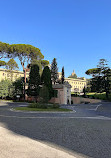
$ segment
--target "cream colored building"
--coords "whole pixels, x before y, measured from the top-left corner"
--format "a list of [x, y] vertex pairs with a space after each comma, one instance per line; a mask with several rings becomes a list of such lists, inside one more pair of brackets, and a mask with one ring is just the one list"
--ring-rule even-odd
[[84, 77], [83, 79], [79, 78], [76, 79], [72, 78], [65, 78], [65, 81], [70, 82], [68, 83], [72, 86], [71, 91], [72, 92], [83, 92], [83, 88], [86, 87], [86, 80]]
[[[86, 79], [84, 78], [76, 78], [78, 79], [72, 78], [65, 78], [65, 81], [69, 83], [70, 84], [72, 88], [71, 87], [71, 92], [83, 92], [84, 85], [86, 88]], [[0, 68], [0, 81], [6, 79], [11, 79], [11, 74], [9, 70]], [[21, 71], [14, 70], [12, 74], [13, 74], [12, 77], [12, 81], [15, 81], [17, 78], [24, 77], [24, 73], [25, 72]], [[26, 72], [26, 78], [30, 77], [29, 76], [29, 72]], [[59, 79], [61, 79], [61, 72], [59, 72], [58, 75]], [[72, 74], [73, 76], [74, 72], [74, 70]]]
[[[6, 79], [7, 79], [11, 80], [12, 77], [12, 82], [13, 80], [14, 82], [17, 78], [24, 77], [24, 72], [22, 71], [13, 70], [12, 74], [9, 70], [5, 69], [1, 69], [0, 67], [0, 81]], [[30, 77], [29, 76], [29, 72], [26, 72], [26, 78]]]
[[[79, 78], [75, 79], [77, 78], [65, 78], [65, 81], [69, 83], [70, 84], [72, 88], [71, 87], [71, 92], [80, 92], [78, 93], [83, 92], [83, 88], [86, 87], [86, 79], [83, 77]], [[59, 79], [61, 79], [61, 72], [59, 72], [58, 75]], [[75, 73], [73, 70], [72, 77]]]

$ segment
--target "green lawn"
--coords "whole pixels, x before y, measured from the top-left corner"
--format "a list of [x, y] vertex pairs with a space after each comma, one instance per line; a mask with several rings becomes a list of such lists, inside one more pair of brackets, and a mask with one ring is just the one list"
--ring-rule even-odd
[[56, 111], [60, 112], [58, 111], [63, 112], [61, 111], [66, 112], [73, 111], [69, 109], [57, 108], [53, 109], [55, 108], [51, 109], [53, 108], [42, 109], [40, 108], [36, 108], [22, 107], [17, 107], [13, 109], [17, 110], [30, 111]]
[[[107, 100], [106, 96], [106, 93], [105, 92], [101, 93], [91, 92], [93, 93], [87, 93], [86, 95], [93, 98], [94, 97], [96, 99]], [[111, 94], [109, 94], [109, 99], [108, 100], [111, 101]]]

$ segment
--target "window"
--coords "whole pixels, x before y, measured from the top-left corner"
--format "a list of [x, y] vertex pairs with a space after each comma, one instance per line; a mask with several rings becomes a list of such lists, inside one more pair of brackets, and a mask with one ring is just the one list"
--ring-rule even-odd
[[3, 72], [3, 77], [5, 75]]

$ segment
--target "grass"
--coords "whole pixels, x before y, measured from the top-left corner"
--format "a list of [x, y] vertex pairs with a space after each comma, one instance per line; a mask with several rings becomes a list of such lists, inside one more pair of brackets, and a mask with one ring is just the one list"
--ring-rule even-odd
[[[87, 93], [86, 95], [95, 99], [107, 100], [106, 96], [106, 93], [105, 92], [101, 93], [91, 92], [93, 93]], [[111, 94], [107, 95], [109, 96], [109, 99], [108, 100], [111, 101]]]
[[0, 99], [0, 102], [13, 102], [13, 100], [10, 100]]
[[69, 109], [57, 108], [48, 108], [46, 109], [36, 108], [22, 107], [17, 107], [13, 109], [17, 110], [30, 111], [56, 111], [60, 112], [58, 111], [62, 112], [60, 111], [66, 112], [73, 111]]

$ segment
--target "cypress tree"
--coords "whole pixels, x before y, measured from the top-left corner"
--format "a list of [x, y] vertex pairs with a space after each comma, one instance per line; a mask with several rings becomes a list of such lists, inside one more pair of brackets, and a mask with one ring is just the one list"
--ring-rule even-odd
[[62, 67], [62, 75], [61, 79], [62, 85], [64, 82], [64, 76], [65, 78], [64, 73], [64, 67]]
[[58, 70], [56, 58], [54, 58], [51, 65], [51, 74], [52, 80], [54, 84], [57, 82], [58, 78]]
[[53, 90], [52, 87], [51, 74], [51, 72], [48, 66], [46, 66], [43, 70], [43, 72], [41, 78], [41, 83], [48, 88], [49, 94], [49, 99], [51, 99]]
[[38, 96], [39, 94], [39, 90], [40, 80], [39, 67], [39, 66], [35, 64], [36, 65], [32, 65], [31, 68], [29, 76], [29, 80], [28, 91], [28, 95], [34, 96]]

